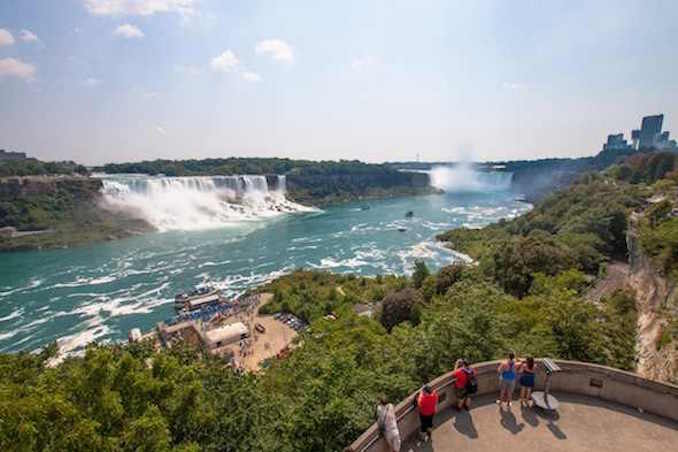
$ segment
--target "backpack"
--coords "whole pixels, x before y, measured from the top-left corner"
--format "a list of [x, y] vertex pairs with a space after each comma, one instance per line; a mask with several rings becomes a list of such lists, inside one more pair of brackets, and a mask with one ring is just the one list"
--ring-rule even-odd
[[467, 377], [467, 381], [465, 387], [466, 393], [470, 395], [473, 394], [477, 393], [478, 389], [478, 385], [477, 380], [474, 374], [473, 373], [469, 373]]

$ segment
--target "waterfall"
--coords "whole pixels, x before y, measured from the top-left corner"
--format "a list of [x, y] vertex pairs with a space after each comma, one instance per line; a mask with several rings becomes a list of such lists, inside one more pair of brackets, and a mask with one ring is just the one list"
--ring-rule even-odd
[[278, 176], [274, 188], [270, 190], [266, 176], [252, 175], [222, 176], [170, 177], [129, 175], [102, 176], [104, 204], [108, 208], [123, 210], [146, 221], [160, 231], [179, 230], [196, 230], [226, 227], [240, 224], [247, 221], [255, 221], [275, 217], [287, 213], [306, 211], [310, 209], [287, 200], [285, 196], [285, 176]]
[[480, 171], [476, 169], [470, 164], [461, 163], [452, 167], [444, 166], [435, 167], [429, 171], [430, 182], [432, 186], [448, 192], [465, 192], [488, 191], [504, 191], [510, 189], [513, 175], [511, 172], [493, 171]]

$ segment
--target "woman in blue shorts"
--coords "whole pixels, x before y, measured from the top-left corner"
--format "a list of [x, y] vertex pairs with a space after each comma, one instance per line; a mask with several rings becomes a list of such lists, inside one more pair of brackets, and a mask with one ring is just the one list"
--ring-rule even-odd
[[521, 387], [520, 398], [521, 406], [531, 406], [531, 394], [535, 384], [535, 366], [534, 357], [528, 356], [525, 361], [520, 362], [518, 366], [518, 370], [520, 374], [519, 383]]

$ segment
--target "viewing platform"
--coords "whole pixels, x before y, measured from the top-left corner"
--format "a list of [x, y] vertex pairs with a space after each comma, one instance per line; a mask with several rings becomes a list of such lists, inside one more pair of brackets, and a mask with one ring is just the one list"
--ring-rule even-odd
[[[425, 443], [418, 440], [419, 418], [413, 404], [414, 393], [397, 405], [396, 410], [402, 442], [401, 451], [437, 451], [441, 452], [465, 450], [480, 451], [511, 450], [554, 451], [618, 451], [622, 450], [651, 451], [673, 450], [678, 443], [678, 387], [648, 380], [631, 373], [592, 364], [556, 360], [562, 370], [551, 377], [551, 392], [560, 402], [558, 410], [550, 413], [536, 408], [521, 408], [516, 391], [511, 409], [499, 408], [495, 403], [498, 393], [497, 375], [496, 370], [499, 362], [482, 363], [475, 366], [479, 388], [470, 411], [458, 411], [454, 409], [454, 379], [450, 372], [431, 382], [431, 386], [439, 392], [440, 398], [431, 441]], [[387, 450], [375, 423], [346, 449], [353, 452], [379, 452]], [[545, 376], [540, 361], [536, 390], [543, 390]]]

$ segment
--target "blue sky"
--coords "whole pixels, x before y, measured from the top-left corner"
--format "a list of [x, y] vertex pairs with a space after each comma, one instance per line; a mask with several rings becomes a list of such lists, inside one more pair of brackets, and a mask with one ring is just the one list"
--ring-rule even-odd
[[23, 151], [43, 159], [73, 159], [87, 164], [144, 159], [243, 156], [281, 156], [316, 159], [411, 160], [419, 153], [424, 160], [503, 159], [590, 155], [599, 150], [606, 134], [638, 127], [643, 114], [665, 113], [665, 129], [678, 131], [678, 3], [674, 1], [358, 1], [78, 0], [4, 0], [0, 4], [0, 148]]

